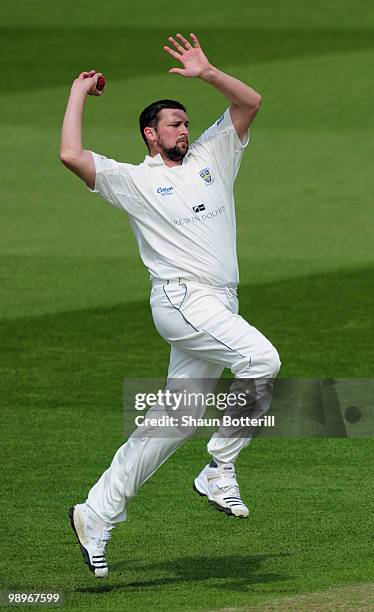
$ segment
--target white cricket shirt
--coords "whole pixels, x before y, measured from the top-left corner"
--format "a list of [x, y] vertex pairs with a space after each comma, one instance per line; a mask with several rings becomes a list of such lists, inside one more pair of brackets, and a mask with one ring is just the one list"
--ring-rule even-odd
[[183, 278], [214, 286], [236, 287], [239, 281], [236, 248], [236, 226], [233, 187], [244, 149], [248, 145], [249, 135], [241, 142], [233, 125], [228, 108], [223, 116], [202, 134], [190, 147], [181, 165], [168, 168], [159, 154], [154, 157], [146, 156], [143, 162], [138, 165], [118, 162], [92, 152], [96, 171], [96, 179], [94, 192], [98, 193], [106, 200], [129, 214], [132, 227], [135, 234], [142, 260], [153, 278], [164, 280]]

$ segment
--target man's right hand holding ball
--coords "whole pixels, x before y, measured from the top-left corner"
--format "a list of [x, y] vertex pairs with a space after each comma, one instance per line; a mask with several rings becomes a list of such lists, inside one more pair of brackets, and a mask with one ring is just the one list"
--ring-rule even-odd
[[81, 72], [78, 77], [73, 81], [73, 86], [81, 89], [89, 95], [99, 96], [103, 94], [103, 92], [105, 85], [105, 79], [102, 74], [95, 71], [95, 70]]

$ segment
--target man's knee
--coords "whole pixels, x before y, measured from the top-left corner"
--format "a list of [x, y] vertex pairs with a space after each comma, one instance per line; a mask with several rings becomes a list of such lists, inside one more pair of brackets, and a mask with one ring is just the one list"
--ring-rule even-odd
[[234, 364], [232, 368], [232, 371], [237, 378], [275, 378], [279, 371], [281, 364], [279, 355], [276, 349], [270, 344], [262, 351], [247, 358], [241, 360]]
[[281, 366], [281, 363], [278, 351], [272, 346], [272, 347], [265, 361], [265, 367], [268, 368], [270, 378], [275, 378], [277, 375]]

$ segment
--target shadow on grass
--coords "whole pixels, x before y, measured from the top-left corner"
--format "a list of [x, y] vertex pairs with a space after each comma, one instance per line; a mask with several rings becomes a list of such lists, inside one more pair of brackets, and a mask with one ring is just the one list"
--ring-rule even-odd
[[[7, 92], [63, 85], [72, 81], [72, 75], [77, 74], [86, 66], [99, 66], [109, 80], [166, 72], [172, 61], [163, 50], [168, 32], [163, 28], [104, 27], [96, 28], [71, 28], [69, 22], [68, 27], [9, 27], [0, 29], [0, 42], [1, 56], [8, 59], [2, 66], [2, 73]], [[373, 30], [361, 28], [356, 30], [322, 29], [288, 30], [272, 29], [202, 29], [198, 32], [201, 42], [209, 52], [209, 57], [218, 66], [259, 63], [294, 57], [322, 55], [369, 48], [374, 46]], [[122, 60], [126, 57], [136, 58], [136, 62]], [[147, 40], [146, 50], [144, 46], [144, 34]], [[148, 58], [150, 49], [152, 54], [152, 61]]]
[[[109, 592], [126, 588], [135, 590], [162, 586], [207, 581], [206, 586], [211, 586], [225, 590], [236, 591], [248, 591], [251, 585], [285, 581], [290, 578], [288, 575], [271, 573], [262, 570], [262, 566], [270, 559], [279, 559], [290, 556], [287, 554], [280, 554], [276, 555], [260, 555], [212, 557], [182, 557], [160, 563], [139, 565], [138, 567], [131, 567], [132, 571], [137, 570], [141, 576], [150, 575], [149, 580], [124, 581], [113, 584], [105, 584], [92, 587], [84, 587], [75, 589], [75, 591], [85, 593], [89, 592], [96, 593]], [[118, 562], [110, 566], [110, 570], [119, 571], [127, 569], [128, 560], [122, 562]], [[163, 577], [166, 572], [169, 576]], [[159, 578], [154, 575], [161, 574]]]

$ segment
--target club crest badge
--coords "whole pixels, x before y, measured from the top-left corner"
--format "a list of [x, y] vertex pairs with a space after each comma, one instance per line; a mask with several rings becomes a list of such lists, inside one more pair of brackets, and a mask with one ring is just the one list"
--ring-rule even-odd
[[214, 182], [214, 178], [211, 173], [208, 167], [206, 167], [200, 171], [199, 172], [200, 177], [201, 177], [206, 185], [210, 185]]

